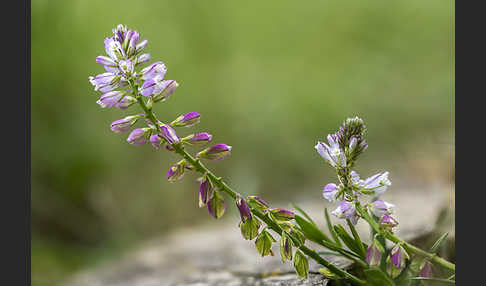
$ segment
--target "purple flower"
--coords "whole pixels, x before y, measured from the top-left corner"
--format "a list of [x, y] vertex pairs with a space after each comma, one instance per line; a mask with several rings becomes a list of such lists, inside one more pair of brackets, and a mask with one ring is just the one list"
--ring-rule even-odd
[[295, 214], [294, 213], [294, 212], [284, 209], [280, 208], [276, 208], [274, 209], [270, 209], [270, 211], [275, 218], [275, 219], [283, 221], [288, 221], [294, 219]]
[[152, 146], [156, 149], [160, 149], [162, 144], [163, 140], [160, 135], [161, 134], [155, 134], [151, 136], [149, 140]]
[[159, 76], [161, 81], [163, 79], [166, 73], [167, 69], [164, 63], [160, 62], [156, 62], [141, 70], [142, 75], [142, 79], [145, 80], [151, 79], [157, 76]]
[[134, 125], [141, 116], [142, 115], [134, 115], [132, 116], [128, 116], [122, 119], [114, 121], [111, 124], [111, 130], [116, 133], [120, 133], [129, 131], [132, 125]]
[[90, 76], [89, 79], [90, 83], [95, 87], [95, 90], [99, 90], [102, 92], [106, 92], [111, 91], [116, 88], [122, 85], [121, 78], [121, 77], [115, 74], [110, 72], [106, 72], [98, 75], [94, 77]]
[[136, 52], [137, 54], [143, 50], [147, 46], [148, 42], [147, 40], [144, 40], [142, 41], [136, 45]]
[[422, 264], [419, 271], [419, 277], [431, 277], [433, 272], [433, 267], [432, 263], [431, 263], [427, 260], [425, 260]]
[[344, 153], [341, 149], [337, 141], [337, 136], [334, 134], [329, 134], [327, 138], [329, 143], [329, 145], [320, 141], [316, 144], [315, 148], [318, 152], [325, 160], [327, 162], [333, 167], [346, 167], [346, 157]]
[[104, 40], [105, 50], [108, 55], [113, 61], [117, 62], [122, 59], [126, 57], [125, 53], [120, 42], [112, 38], [114, 37], [109, 37]]
[[334, 183], [330, 183], [325, 186], [322, 192], [324, 198], [328, 200], [330, 202], [335, 202], [337, 198], [336, 197], [339, 191], [339, 187], [335, 184]]
[[185, 160], [181, 160], [173, 165], [171, 168], [169, 168], [167, 175], [168, 181], [172, 183], [179, 179], [181, 179], [184, 175], [185, 168], [186, 164], [186, 161]]
[[200, 114], [196, 112], [191, 112], [180, 116], [171, 123], [170, 125], [174, 127], [189, 127], [194, 125], [200, 122]]
[[230, 154], [231, 152], [232, 147], [225, 144], [217, 144], [205, 149], [205, 150], [199, 152], [196, 156], [198, 158], [202, 158], [212, 160], [220, 160], [224, 158]]
[[205, 145], [211, 141], [212, 139], [212, 135], [206, 132], [200, 132], [202, 133], [198, 133], [187, 136], [181, 139], [181, 141], [187, 144], [197, 146], [201, 146]]
[[208, 203], [212, 197], [213, 194], [212, 189], [212, 185], [210, 181], [207, 177], [203, 177], [203, 178], [200, 185], [199, 196], [199, 206], [200, 208], [208, 204]]
[[381, 217], [386, 214], [390, 214], [393, 213], [393, 208], [394, 210], [395, 205], [388, 203], [382, 200], [375, 200], [371, 205], [371, 211], [373, 212], [375, 216], [380, 217]]
[[350, 142], [348, 147], [348, 151], [349, 153], [353, 153], [357, 145], [358, 141], [358, 140], [355, 136], [351, 137]]
[[119, 24], [116, 28], [112, 29], [113, 35], [114, 35], [113, 38], [121, 44], [124, 42], [124, 39], [127, 32], [127, 28], [125, 25]]
[[385, 172], [383, 173], [379, 173], [372, 176], [368, 178], [362, 182], [363, 187], [368, 191], [370, 191], [374, 192], [374, 196], [376, 197], [381, 195], [382, 194], [386, 191], [387, 187], [391, 185], [391, 181], [388, 178], [389, 172]]
[[163, 101], [167, 100], [174, 92], [175, 90], [179, 85], [175, 80], [166, 80], [159, 82], [156, 86], [156, 87], [153, 92], [154, 96], [153, 98], [154, 102]]
[[132, 131], [127, 139], [127, 142], [133, 145], [139, 146], [144, 144], [147, 143], [148, 139], [149, 135], [150, 137], [151, 129], [149, 128], [137, 128]]
[[247, 199], [249, 204], [253, 207], [261, 211], [265, 211], [264, 212], [268, 209], [269, 206], [267, 202], [261, 199], [257, 196], [248, 196]]
[[346, 201], [342, 201], [338, 206], [332, 213], [335, 217], [349, 219], [354, 226], [358, 221], [359, 217], [356, 211], [355, 206], [354, 204]]
[[162, 124], [160, 127], [161, 131], [161, 135], [163, 136], [165, 140], [171, 144], [176, 144], [180, 142], [180, 140], [175, 131], [172, 127], [166, 124]]
[[98, 101], [96, 102], [103, 108], [119, 107], [118, 106], [119, 104], [128, 102], [126, 101], [128, 100], [123, 100], [126, 98], [122, 97], [127, 93], [124, 91], [111, 91], [102, 95]]
[[124, 78], [129, 78], [131, 74], [132, 74], [134, 70], [134, 66], [132, 61], [130, 60], [120, 60], [118, 65], [120, 72], [126, 77]]
[[99, 56], [96, 58], [96, 62], [101, 65], [106, 66], [115, 67], [117, 66], [116, 62], [112, 59], [108, 57], [104, 56]]
[[280, 250], [282, 261], [284, 262], [287, 260], [291, 261], [292, 259], [292, 242], [289, 238], [287, 234], [284, 232], [282, 232], [281, 240], [280, 245]]
[[381, 226], [390, 231], [392, 231], [392, 228], [397, 226], [398, 224], [398, 222], [392, 217], [388, 214], [385, 214], [380, 218], [379, 223]]
[[390, 256], [389, 256], [391, 261], [395, 267], [396, 268], [400, 269], [404, 268], [406, 264], [406, 260], [410, 258], [409, 257], [407, 253], [403, 247], [399, 244], [397, 244], [390, 252]]
[[252, 214], [249, 207], [247, 203], [242, 197], [238, 195], [236, 199], [236, 204], [239, 210], [240, 214], [241, 220], [243, 223], [246, 222], [247, 219], [252, 219]]
[[136, 62], [135, 66], [136, 65], [137, 65], [150, 61], [150, 55], [148, 53], [144, 53], [146, 54], [143, 54], [137, 57]]
[[380, 243], [374, 238], [372, 243], [368, 248], [366, 252], [366, 261], [368, 265], [373, 266], [379, 266], [381, 261], [382, 255], [383, 254], [384, 250]]

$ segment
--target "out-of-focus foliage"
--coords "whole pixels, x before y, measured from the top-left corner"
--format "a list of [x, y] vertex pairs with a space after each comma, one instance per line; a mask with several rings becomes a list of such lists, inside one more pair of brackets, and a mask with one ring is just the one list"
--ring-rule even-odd
[[114, 134], [109, 129], [110, 123], [128, 112], [117, 110], [102, 110], [95, 102], [99, 95], [88, 82], [88, 76], [104, 71], [95, 61], [95, 57], [104, 53], [103, 40], [115, 25], [122, 23], [140, 32], [143, 39], [149, 39], [148, 50], [154, 60], [162, 60], [168, 67], [167, 78], [177, 80], [181, 85], [169, 100], [154, 107], [161, 120], [170, 121], [182, 113], [196, 111], [202, 114], [202, 122], [192, 130], [207, 131], [213, 134], [214, 143], [225, 143], [233, 146], [233, 154], [221, 162], [207, 164], [243, 194], [257, 194], [268, 200], [290, 201], [297, 196], [305, 195], [312, 199], [320, 198], [320, 188], [333, 176], [313, 148], [317, 140], [334, 131], [346, 117], [358, 115], [367, 122], [369, 149], [361, 160], [366, 166], [397, 168], [419, 159], [436, 158], [450, 159], [448, 152], [452, 148], [453, 114], [453, 1], [309, 1], [188, 1], [142, 0], [138, 1], [34, 0], [32, 5], [32, 272], [34, 286], [54, 285], [72, 271], [118, 254], [136, 241], [165, 233], [178, 224], [188, 225], [211, 219], [204, 209], [198, 209], [196, 175], [174, 184], [167, 183], [164, 175], [177, 156], [168, 152], [154, 150], [151, 146], [135, 147], [125, 143], [126, 135]]

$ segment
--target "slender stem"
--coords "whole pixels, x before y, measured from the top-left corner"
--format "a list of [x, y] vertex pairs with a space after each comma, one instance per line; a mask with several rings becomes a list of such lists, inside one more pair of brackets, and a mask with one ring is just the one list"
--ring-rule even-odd
[[430, 253], [423, 250], [409, 243], [404, 241], [393, 234], [382, 229], [379, 225], [368, 213], [358, 202], [355, 207], [360, 214], [370, 225], [375, 231], [382, 235], [389, 240], [395, 243], [401, 243], [407, 251], [419, 255], [423, 256], [427, 258], [431, 261], [435, 263], [451, 270], [455, 271], [455, 264], [448, 261], [439, 257], [435, 254]]
[[[202, 163], [198, 158], [194, 158], [184, 150], [184, 145], [180, 143], [176, 144], [171, 144], [175, 152], [180, 155], [199, 172], [207, 175], [214, 184], [234, 199], [236, 199], [237, 195], [226, 183], [222, 181], [222, 178], [216, 176], [206, 167]], [[366, 282], [345, 271], [318, 255], [315, 251], [308, 248], [302, 244], [299, 248], [306, 254], [320, 264], [326, 267], [335, 273], [346, 279], [348, 279], [359, 285], [367, 285]], [[145, 112], [145, 117], [149, 120], [156, 126], [157, 130], [161, 128], [158, 126], [156, 117], [150, 108], [148, 108], [141, 96], [138, 94], [136, 84], [131, 83], [133, 91], [139, 104]], [[275, 222], [257, 210], [252, 208], [252, 213], [254, 214], [262, 220], [272, 229], [281, 236], [282, 230]], [[290, 236], [294, 243], [297, 243], [294, 237]]]

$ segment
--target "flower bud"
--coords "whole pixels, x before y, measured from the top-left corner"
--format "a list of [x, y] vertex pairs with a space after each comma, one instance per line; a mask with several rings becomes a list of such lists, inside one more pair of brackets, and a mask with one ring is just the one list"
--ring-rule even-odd
[[285, 232], [290, 233], [294, 227], [295, 226], [292, 222], [288, 221], [284, 221], [278, 220], [276, 222], [284, 231]]
[[248, 219], [245, 221], [240, 221], [239, 225], [243, 238], [247, 240], [252, 240], [258, 235], [258, 231], [261, 225], [261, 224], [259, 220], [255, 218], [250, 218], [252, 219]]
[[306, 239], [305, 235], [299, 230], [293, 227], [289, 233], [289, 234], [293, 236], [296, 240], [297, 241], [295, 246], [298, 247], [299, 247], [305, 243]]
[[142, 115], [134, 115], [132, 116], [128, 116], [122, 119], [118, 120], [112, 122], [110, 126], [112, 131], [116, 133], [121, 133], [126, 132], [130, 130], [131, 126], [133, 126], [141, 116]]
[[287, 260], [292, 260], [292, 248], [293, 244], [291, 239], [290, 239], [286, 233], [287, 232], [282, 232], [282, 234], [280, 242], [280, 252], [282, 260], [282, 262], [285, 262]]
[[294, 213], [294, 212], [284, 209], [278, 208], [274, 208], [276, 209], [270, 209], [271, 214], [275, 217], [276, 220], [287, 221], [294, 219], [295, 214]]
[[130, 57], [136, 53], [136, 47], [137, 43], [139, 40], [140, 36], [138, 32], [136, 31], [134, 31], [131, 37], [127, 47], [127, 56]]
[[239, 195], [237, 195], [236, 202], [237, 207], [240, 213], [241, 221], [244, 222], [248, 219], [252, 219], [252, 214], [250, 209], [246, 201]]
[[386, 214], [390, 214], [393, 213], [393, 208], [394, 210], [395, 205], [388, 203], [382, 200], [377, 200], [373, 202], [372, 201], [370, 209], [376, 217], [381, 217]]
[[348, 148], [348, 151], [350, 154], [353, 153], [356, 147], [358, 142], [357, 138], [353, 136], [354, 137], [351, 137]]
[[179, 85], [175, 80], [165, 80], [160, 82], [154, 90], [154, 94], [153, 98], [154, 102], [163, 101], [167, 100], [173, 93], [175, 90]]
[[375, 236], [372, 243], [368, 248], [366, 252], [366, 261], [368, 265], [373, 266], [379, 266], [381, 261], [382, 255], [383, 252], [384, 254], [384, 248], [377, 240]]
[[300, 279], [305, 279], [308, 277], [309, 267], [309, 263], [307, 259], [303, 253], [299, 250], [296, 250], [294, 259], [293, 264], [296, 271]]
[[144, 53], [146, 54], [143, 54], [137, 57], [135, 66], [139, 65], [143, 63], [145, 63], [149, 61], [150, 61], [150, 55], [148, 53]]
[[156, 149], [160, 149], [162, 144], [165, 140], [162, 138], [161, 138], [160, 134], [155, 134], [151, 136], [149, 140], [152, 146]]
[[391, 232], [393, 228], [394, 226], [395, 228], [398, 224], [398, 222], [392, 217], [388, 214], [386, 214], [382, 216], [379, 221], [380, 226]]
[[117, 62], [125, 57], [125, 53], [120, 42], [117, 41], [110, 37], [109, 37], [104, 40], [105, 49], [106, 53], [110, 56], [110, 58]]
[[177, 144], [181, 141], [180, 140], [175, 131], [172, 127], [166, 124], [162, 124], [160, 127], [161, 131], [161, 135], [171, 144]]
[[433, 266], [431, 262], [427, 260], [425, 260], [421, 265], [419, 269], [419, 277], [432, 277], [433, 271]]
[[230, 155], [232, 147], [225, 144], [217, 144], [205, 149], [205, 150], [199, 152], [195, 157], [200, 158], [212, 160], [221, 160], [227, 156]]
[[207, 205], [210, 215], [217, 219], [218, 219], [224, 215], [226, 207], [223, 197], [216, 191], [215, 190], [212, 197], [209, 201]]
[[142, 41], [136, 45], [136, 52], [137, 54], [143, 50], [147, 46], [148, 42], [147, 40], [144, 40]]
[[339, 188], [336, 184], [332, 183], [330, 183], [325, 186], [322, 192], [324, 198], [326, 199], [330, 202], [335, 202], [337, 198], [338, 197], [336, 197], [339, 192]]
[[175, 164], [168, 170], [167, 177], [168, 181], [172, 183], [179, 179], [181, 179], [184, 175], [185, 168], [186, 164], [186, 161], [185, 160], [181, 160]]
[[338, 206], [331, 214], [339, 218], [349, 219], [354, 226], [357, 222], [359, 218], [359, 216], [357, 215], [354, 203], [346, 202], [348, 201], [342, 201]]
[[390, 252], [389, 258], [391, 261], [394, 267], [398, 269], [403, 269], [406, 265], [406, 260], [409, 259], [409, 255], [401, 245], [400, 243], [394, 246], [394, 247]]
[[208, 204], [213, 195], [212, 189], [212, 185], [209, 179], [205, 176], [206, 177], [203, 177], [200, 185], [199, 196], [199, 206], [200, 208]]
[[191, 112], [180, 116], [176, 119], [170, 124], [173, 127], [189, 127], [194, 125], [200, 122], [200, 114], [196, 112]]
[[127, 139], [127, 142], [133, 145], [139, 146], [144, 144], [147, 143], [147, 142], [152, 130], [149, 128], [137, 128], [132, 131]]
[[192, 134], [181, 139], [182, 142], [189, 145], [196, 146], [203, 146], [209, 143], [212, 139], [212, 135], [206, 132], [202, 132], [200, 133]]
[[111, 91], [102, 95], [98, 101], [96, 102], [103, 108], [107, 108], [115, 107], [119, 104], [123, 102], [123, 96], [127, 93], [124, 91]]
[[250, 206], [264, 212], [265, 211], [267, 210], [269, 206], [265, 201], [261, 199], [257, 196], [249, 196], [248, 195], [247, 200]]
[[266, 231], [264, 229], [258, 236], [255, 242], [256, 248], [262, 257], [269, 255], [273, 256], [274, 255], [271, 249], [272, 245], [272, 243], [276, 241], [271, 234]]

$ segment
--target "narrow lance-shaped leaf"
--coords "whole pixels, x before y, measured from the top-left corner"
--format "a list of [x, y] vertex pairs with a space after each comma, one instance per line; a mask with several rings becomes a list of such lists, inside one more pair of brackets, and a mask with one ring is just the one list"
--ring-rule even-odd
[[328, 242], [332, 242], [322, 231], [313, 224], [309, 222], [302, 217], [296, 214], [295, 216], [295, 220], [300, 227], [302, 231], [308, 239], [318, 243], [323, 240], [327, 241]]
[[327, 208], [324, 209], [324, 210], [326, 222], [327, 222], [328, 229], [337, 245], [340, 247], [342, 247], [341, 241], [340, 241], [338, 236], [335, 231], [331, 222], [330, 219]]

